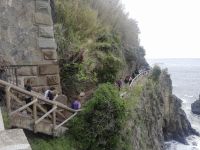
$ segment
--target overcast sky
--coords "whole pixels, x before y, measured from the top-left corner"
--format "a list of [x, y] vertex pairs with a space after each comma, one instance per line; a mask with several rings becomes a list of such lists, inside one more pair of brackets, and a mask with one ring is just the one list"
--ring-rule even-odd
[[146, 58], [200, 58], [200, 0], [121, 0], [124, 4], [126, 9], [129, 13], [131, 18], [135, 18], [138, 22], [141, 33], [140, 35], [141, 45], [145, 48], [147, 53]]

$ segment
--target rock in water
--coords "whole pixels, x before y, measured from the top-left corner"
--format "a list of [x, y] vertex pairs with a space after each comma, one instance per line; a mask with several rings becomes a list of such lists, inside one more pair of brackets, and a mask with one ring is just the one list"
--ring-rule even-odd
[[191, 104], [191, 109], [194, 114], [200, 115], [200, 100], [199, 100], [195, 101], [195, 102]]

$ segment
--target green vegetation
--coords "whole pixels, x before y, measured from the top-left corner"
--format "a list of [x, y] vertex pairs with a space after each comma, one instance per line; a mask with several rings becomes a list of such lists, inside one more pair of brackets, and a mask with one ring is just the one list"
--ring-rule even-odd
[[50, 139], [46, 140], [38, 138], [39, 139], [30, 140], [30, 142], [32, 150], [77, 150], [75, 149], [71, 146], [70, 141], [67, 137], [61, 137], [63, 138], [58, 138]]
[[[135, 111], [140, 101], [142, 90], [143, 92], [144, 85], [140, 83], [135, 86], [134, 87], [134, 88], [129, 91], [127, 99], [125, 100], [126, 108], [126, 117], [125, 121], [123, 125], [123, 129], [121, 130], [119, 135], [118, 137], [119, 139], [116, 150], [133, 150], [134, 148], [134, 143], [133, 145], [132, 141], [134, 130], [134, 126], [136, 122], [135, 121], [137, 117], [137, 113]], [[139, 124], [141, 124], [140, 126], [143, 124], [141, 123]], [[139, 120], [140, 119], [136, 120], [139, 121]]]
[[152, 72], [151, 77], [154, 81], [158, 81], [159, 78], [161, 73], [161, 68], [159, 66], [155, 65], [153, 68]]
[[[7, 111], [2, 111], [2, 115], [5, 128], [10, 128], [10, 122], [9, 117]], [[4, 109], [5, 109], [5, 108], [4, 107]]]
[[103, 150], [101, 149], [111, 150], [115, 149], [116, 146], [119, 140], [118, 136], [122, 127], [125, 116], [125, 105], [122, 99], [119, 98], [119, 94], [117, 89], [110, 84], [101, 84], [94, 94], [93, 99], [89, 100], [85, 107], [83, 112], [71, 122], [69, 130], [71, 134], [71, 138], [75, 141], [76, 141], [76, 145], [77, 149], [82, 150]]
[[119, 99], [119, 94], [118, 89], [111, 84], [107, 83], [108, 84], [101, 84], [95, 92], [93, 97], [86, 103], [83, 111], [76, 117], [72, 120], [68, 126], [69, 128], [69, 133], [67, 133], [65, 137], [49, 139], [45, 138], [33, 138], [29, 139], [31, 146], [33, 150], [67, 150], [65, 149], [74, 150], [103, 150], [101, 149], [111, 150], [115, 149], [119, 140], [119, 136], [120, 132], [123, 127], [124, 122], [126, 114], [126, 105], [124, 101], [120, 97]]
[[95, 86], [99, 83], [114, 82], [118, 76], [128, 69], [132, 69], [133, 65], [136, 64], [139, 66], [143, 65], [147, 62], [144, 59], [145, 52], [143, 48], [139, 46], [139, 41], [138, 37], [139, 31], [136, 21], [129, 18], [127, 14], [124, 13], [123, 6], [119, 0], [56, 0], [56, 14], [55, 35], [58, 46], [58, 52], [60, 60], [61, 76], [63, 91], [68, 91], [66, 94], [70, 97], [69, 93], [78, 93], [82, 89], [86, 90]]

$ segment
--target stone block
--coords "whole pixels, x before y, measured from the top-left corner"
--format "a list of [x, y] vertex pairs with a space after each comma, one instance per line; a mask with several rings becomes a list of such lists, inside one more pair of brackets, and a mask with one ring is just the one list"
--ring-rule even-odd
[[17, 72], [18, 76], [36, 76], [38, 74], [37, 71], [37, 66], [32, 66], [28, 67], [22, 67], [18, 69], [17, 68]]
[[54, 75], [52, 76], [47, 76], [47, 84], [50, 85], [54, 85], [59, 84], [60, 80], [60, 79], [58, 75]]
[[46, 86], [47, 84], [47, 80], [45, 76], [41, 76], [43, 77], [25, 77], [24, 80], [25, 85], [26, 84], [28, 79], [29, 80], [31, 81], [31, 85], [34, 86]]
[[59, 69], [58, 65], [55, 65], [50, 64], [46, 65], [43, 65], [39, 66], [39, 74], [42, 75], [50, 75], [59, 74]]
[[50, 15], [51, 15], [51, 9], [50, 5], [48, 1], [43, 1], [45, 0], [39, 1], [37, 0], [36, 3], [36, 12], [44, 13]]
[[56, 43], [54, 39], [46, 38], [39, 38], [38, 40], [38, 44], [39, 48], [44, 49], [57, 49], [57, 47]]
[[57, 58], [57, 52], [54, 50], [42, 50], [44, 55], [44, 59], [47, 60], [56, 60]]
[[56, 91], [57, 94], [61, 94], [61, 92], [62, 94], [61, 89], [59, 85], [53, 85], [49, 86], [43, 86], [33, 87], [33, 91], [43, 94], [45, 93], [45, 91], [51, 87], [54, 87]]
[[53, 25], [53, 23], [51, 15], [43, 13], [35, 13], [35, 22], [36, 24], [49, 25], [49, 26]]
[[51, 27], [39, 26], [39, 35], [40, 37], [53, 38], [54, 36], [54, 34], [53, 27]]

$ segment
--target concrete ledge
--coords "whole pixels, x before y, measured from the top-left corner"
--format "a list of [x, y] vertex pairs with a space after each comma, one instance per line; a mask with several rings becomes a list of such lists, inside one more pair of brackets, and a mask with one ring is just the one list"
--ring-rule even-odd
[[22, 129], [11, 129], [13, 130], [8, 130], [0, 131], [0, 150], [31, 150], [30, 144], [29, 144], [27, 139]]

